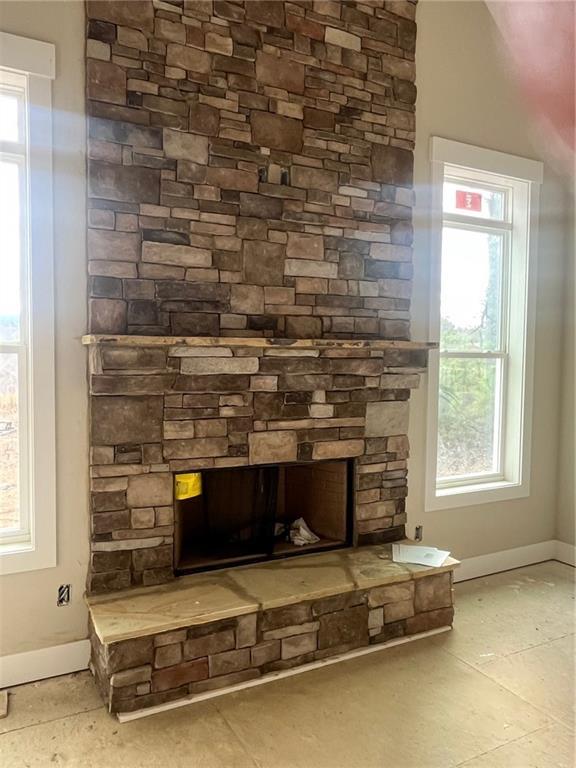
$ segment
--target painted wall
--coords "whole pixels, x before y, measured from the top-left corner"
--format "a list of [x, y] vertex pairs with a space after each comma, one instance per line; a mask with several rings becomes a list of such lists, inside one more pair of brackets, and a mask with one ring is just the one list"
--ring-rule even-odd
[[573, 215], [572, 222], [572, 235], [566, 255], [566, 268], [564, 314], [563, 359], [563, 368], [561, 398], [560, 448], [558, 466], [558, 491], [557, 538], [561, 541], [575, 545], [576, 507], [575, 480], [576, 476], [576, 390], [576, 337], [575, 328], [576, 322], [575, 283], [576, 279], [575, 224]]
[[[83, 600], [88, 557], [87, 416], [86, 353], [79, 340], [86, 326], [85, 181], [84, 68], [84, 7], [82, 2], [7, 2], [0, 4], [0, 27], [3, 31], [56, 44], [57, 69], [53, 89], [54, 125], [54, 180], [56, 355], [58, 566], [51, 569], [7, 576], [0, 578], [0, 656], [37, 649], [85, 638], [87, 634], [87, 614]], [[72, 583], [72, 602], [68, 607], [56, 608], [57, 586], [64, 583]]]
[[545, 180], [541, 192], [541, 203], [535, 375], [535, 408], [533, 428], [531, 493], [529, 498], [442, 511], [424, 512], [424, 454], [426, 411], [426, 381], [414, 397], [411, 412], [411, 459], [409, 468], [408, 533], [412, 533], [414, 524], [424, 524], [425, 541], [451, 549], [457, 557], [471, 557], [555, 538], [557, 491], [557, 470], [560, 412], [559, 407], [561, 374], [562, 294], [563, 274], [569, 234], [569, 203], [566, 181], [556, 176], [546, 159], [542, 146], [530, 130], [531, 121], [508, 77], [497, 46], [497, 32], [483, 2], [423, 2], [418, 5], [417, 80], [418, 91], [415, 172], [417, 201], [415, 247], [415, 284], [413, 298], [413, 339], [428, 339], [429, 201], [430, 197], [428, 147], [432, 135], [545, 161]]

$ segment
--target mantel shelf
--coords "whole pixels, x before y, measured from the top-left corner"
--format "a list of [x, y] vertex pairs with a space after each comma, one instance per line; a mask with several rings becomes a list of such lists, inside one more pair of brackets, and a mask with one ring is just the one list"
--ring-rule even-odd
[[168, 346], [212, 347], [295, 348], [300, 349], [343, 348], [357, 349], [394, 350], [420, 350], [427, 351], [438, 348], [438, 342], [425, 342], [398, 340], [368, 339], [299, 339], [248, 337], [197, 337], [118, 335], [86, 335], [82, 337], [82, 344], [89, 346], [111, 345], [133, 347]]

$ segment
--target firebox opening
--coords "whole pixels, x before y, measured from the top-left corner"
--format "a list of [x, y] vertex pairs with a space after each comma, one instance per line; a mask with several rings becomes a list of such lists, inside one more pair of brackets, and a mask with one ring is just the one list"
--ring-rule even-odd
[[175, 503], [176, 519], [175, 558], [177, 574], [219, 568], [346, 546], [352, 544], [352, 460], [333, 461], [210, 470], [201, 471], [201, 493]]

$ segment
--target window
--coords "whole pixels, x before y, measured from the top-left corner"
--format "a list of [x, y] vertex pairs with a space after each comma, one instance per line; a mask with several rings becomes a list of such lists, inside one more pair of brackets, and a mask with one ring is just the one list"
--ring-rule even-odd
[[54, 76], [54, 46], [0, 32], [0, 572], [7, 573], [55, 565], [55, 492], [53, 283], [51, 169], [51, 81]]
[[434, 137], [431, 146], [433, 177], [433, 228], [431, 332], [439, 342], [439, 352], [432, 355], [429, 375], [427, 505], [429, 509], [462, 506], [525, 496], [529, 491], [529, 466], [534, 310], [534, 262], [538, 192], [542, 172], [541, 163]]

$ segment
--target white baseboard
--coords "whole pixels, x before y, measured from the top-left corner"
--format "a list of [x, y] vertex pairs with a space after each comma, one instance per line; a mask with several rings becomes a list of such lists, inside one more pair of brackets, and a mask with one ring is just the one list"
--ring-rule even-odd
[[454, 582], [460, 582], [526, 566], [549, 560], [556, 560], [574, 566], [576, 562], [575, 554], [576, 550], [574, 546], [555, 540], [549, 540], [531, 545], [505, 550], [471, 558], [463, 559], [460, 566], [454, 571]]
[[90, 653], [90, 643], [88, 639], [32, 651], [0, 657], [0, 688], [4, 688], [87, 669]]
[[555, 542], [556, 546], [555, 559], [561, 562], [572, 566], [576, 566], [576, 546], [558, 540]]

